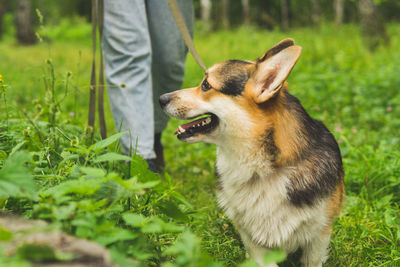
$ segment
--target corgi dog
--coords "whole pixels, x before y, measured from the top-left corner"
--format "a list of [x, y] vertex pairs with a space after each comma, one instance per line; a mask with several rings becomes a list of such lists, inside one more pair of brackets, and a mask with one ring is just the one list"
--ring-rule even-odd
[[275, 264], [264, 264], [263, 255], [271, 249], [280, 248], [289, 253], [301, 248], [302, 252], [301, 260], [302, 266], [313, 267], [321, 266], [327, 258], [333, 220], [340, 212], [345, 195], [341, 154], [337, 142], [323, 123], [310, 117], [297, 98], [289, 94], [286, 79], [300, 56], [302, 48], [294, 44], [293, 39], [284, 39], [255, 61], [230, 60], [216, 64], [207, 70], [204, 78], [199, 86], [162, 95], [159, 100], [164, 111], [172, 117], [193, 121], [180, 126], [175, 133], [179, 140], [190, 143], [203, 142], [215, 144], [217, 148], [216, 173], [218, 180], [218, 202], [237, 230], [249, 255], [261, 266], [278, 266]]

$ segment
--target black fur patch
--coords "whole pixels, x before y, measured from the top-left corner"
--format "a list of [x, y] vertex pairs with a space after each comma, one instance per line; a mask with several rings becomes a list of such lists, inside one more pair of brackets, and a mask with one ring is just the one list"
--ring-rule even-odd
[[251, 63], [245, 61], [237, 60], [229, 60], [222, 65], [218, 70], [218, 75], [222, 77], [223, 85], [220, 89], [221, 92], [227, 95], [237, 96], [241, 95], [248, 80], [251, 75], [245, 67], [245, 66]]
[[339, 182], [344, 172], [338, 164], [330, 159], [325, 160], [315, 161], [311, 162], [313, 163], [307, 162], [313, 165], [313, 167], [305, 167], [305, 170], [298, 169], [290, 176], [290, 185], [288, 185], [288, 194], [290, 202], [294, 205], [299, 207], [307, 205], [313, 205], [317, 199], [323, 198], [328, 196], [332, 193]]
[[344, 175], [340, 151], [337, 143], [333, 136], [323, 123], [310, 117], [301, 105], [298, 99], [287, 93], [285, 95], [288, 105], [287, 107], [290, 112], [299, 119], [302, 128], [298, 134], [301, 137], [303, 148], [298, 157], [293, 164], [294, 170], [290, 177], [290, 183], [287, 187], [289, 199], [292, 204], [296, 206], [313, 205], [317, 199], [329, 196], [333, 191]]
[[247, 183], [247, 185], [251, 185], [252, 186], [256, 185], [258, 183], [260, 179], [260, 177], [258, 173], [254, 173], [250, 179]]
[[275, 129], [271, 128], [267, 130], [264, 137], [263, 138], [263, 146], [267, 154], [271, 156], [272, 157], [270, 161], [275, 162], [280, 152], [279, 148], [276, 146], [274, 138], [274, 130]]

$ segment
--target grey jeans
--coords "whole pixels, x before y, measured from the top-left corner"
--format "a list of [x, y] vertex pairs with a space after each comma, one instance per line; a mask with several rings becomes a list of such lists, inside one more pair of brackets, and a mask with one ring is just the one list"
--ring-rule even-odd
[[[121, 127], [122, 131], [131, 130], [131, 136], [125, 134], [120, 140], [125, 152], [129, 151], [130, 147], [135, 148], [137, 141], [137, 153], [147, 159], [155, 158], [154, 147], [154, 134], [159, 133], [167, 126], [168, 118], [160, 108], [158, 101], [159, 95], [175, 90], [180, 89], [183, 79], [187, 49], [165, 0], [104, 0], [104, 24], [102, 42], [105, 64], [105, 71], [108, 89], [109, 101], [117, 129]], [[178, 4], [189, 29], [193, 33], [193, 11], [192, 0], [177, 0]]]

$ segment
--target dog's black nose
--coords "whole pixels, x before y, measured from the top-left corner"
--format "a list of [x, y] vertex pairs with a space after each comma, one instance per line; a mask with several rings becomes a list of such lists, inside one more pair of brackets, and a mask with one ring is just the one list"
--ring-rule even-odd
[[164, 107], [170, 102], [171, 98], [169, 93], [165, 94], [164, 94], [159, 97], [159, 102], [162, 108], [163, 107]]

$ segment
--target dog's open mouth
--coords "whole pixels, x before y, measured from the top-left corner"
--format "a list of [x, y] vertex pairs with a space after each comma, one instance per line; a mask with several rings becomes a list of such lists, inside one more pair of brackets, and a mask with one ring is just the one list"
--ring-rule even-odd
[[209, 113], [211, 114], [204, 114], [200, 116], [201, 118], [186, 124], [180, 125], [176, 131], [173, 133], [178, 135], [178, 139], [185, 139], [194, 136], [198, 134], [205, 134], [210, 132], [217, 127], [218, 123], [218, 118], [216, 115]]

